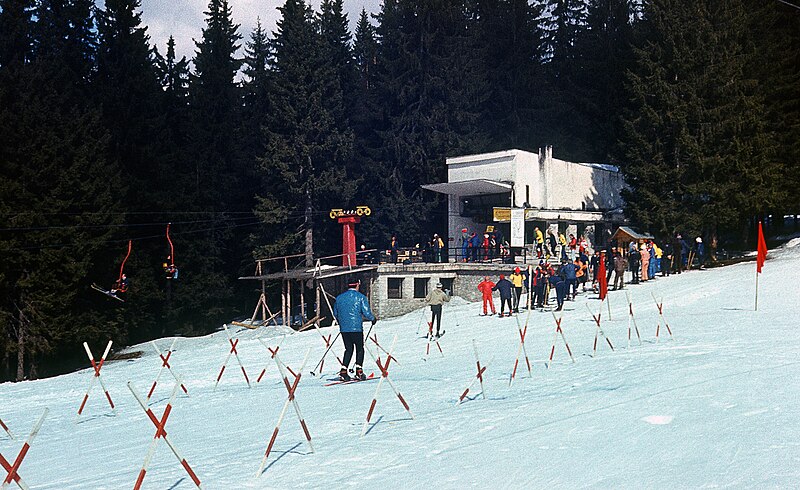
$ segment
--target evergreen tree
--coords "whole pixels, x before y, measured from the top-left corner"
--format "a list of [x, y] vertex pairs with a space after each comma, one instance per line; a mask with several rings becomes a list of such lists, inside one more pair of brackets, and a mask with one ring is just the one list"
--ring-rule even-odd
[[477, 26], [479, 30], [480, 45], [484, 47], [483, 65], [488, 81], [487, 86], [489, 90], [483, 123], [491, 139], [489, 150], [498, 150], [511, 148], [534, 149], [542, 145], [543, 130], [535, 113], [536, 103], [541, 93], [543, 78], [541, 71], [541, 61], [544, 56], [543, 33], [537, 24], [542, 13], [540, 4], [530, 4], [527, 0], [477, 1]]
[[654, 0], [646, 5], [643, 24], [645, 36], [636, 52], [636, 63], [629, 86], [634, 101], [625, 119], [624, 158], [626, 180], [630, 187], [624, 194], [627, 203], [626, 212], [636, 225], [666, 235], [680, 230], [705, 234], [713, 251], [720, 233], [740, 230], [752, 214], [765, 211], [779, 197], [781, 168], [773, 158], [774, 144], [764, 124], [765, 106], [757, 85], [744, 71], [756, 54], [746, 19], [746, 10], [740, 0], [681, 2], [673, 0]]
[[[117, 203], [113, 190], [119, 188], [115, 167], [106, 162], [108, 139], [98, 113], [74, 86], [84, 81], [93, 49], [92, 38], [83, 27], [90, 24], [87, 7], [78, 1], [65, 4], [45, 2], [37, 6], [38, 25], [25, 27], [20, 24], [10, 32], [23, 37], [3, 44], [27, 51], [34, 42], [37, 54], [17, 52], [5, 58], [12, 61], [0, 68], [0, 220], [4, 231], [0, 243], [4, 266], [0, 279], [1, 309], [12, 340], [3, 343], [7, 355], [12, 349], [16, 355], [16, 380], [37, 376], [45, 356], [62, 357], [82, 338], [113, 334], [124, 341], [125, 332], [121, 326], [87, 307], [90, 278], [94, 277], [112, 228], [120, 219], [113, 212]], [[66, 23], [51, 16], [57, 10], [66, 18]]]
[[280, 9], [282, 15], [272, 45], [274, 60], [271, 68], [274, 80], [270, 104], [273, 112], [267, 132], [267, 152], [261, 160], [262, 168], [271, 184], [266, 195], [262, 194], [257, 213], [269, 226], [274, 241], [261, 252], [269, 253], [274, 251], [287, 252], [299, 249], [301, 242], [309, 266], [314, 252], [315, 230], [327, 216], [327, 206], [348, 201], [354, 191], [354, 185], [342, 171], [352, 151], [352, 131], [340, 125], [343, 118], [343, 97], [337, 71], [323, 58], [327, 53], [310, 7], [301, 0], [288, 0]]
[[464, 3], [427, 0], [421, 2], [399, 1], [385, 1], [379, 16], [378, 92], [383, 104], [384, 127], [382, 131], [384, 154], [379, 158], [386, 163], [380, 174], [380, 233], [385, 241], [395, 231], [405, 240], [419, 238], [421, 234], [441, 232], [444, 227], [446, 214], [439, 196], [423, 195], [421, 184], [446, 181], [445, 157], [483, 150], [487, 144], [487, 137], [480, 127], [479, 114], [486, 101], [486, 82], [479, 65], [481, 59], [475, 36], [469, 28], [468, 12]]
[[13, 65], [20, 66], [30, 57], [33, 41], [33, 31], [32, 14], [34, 6], [34, 0], [0, 0], [0, 68], [7, 69]]

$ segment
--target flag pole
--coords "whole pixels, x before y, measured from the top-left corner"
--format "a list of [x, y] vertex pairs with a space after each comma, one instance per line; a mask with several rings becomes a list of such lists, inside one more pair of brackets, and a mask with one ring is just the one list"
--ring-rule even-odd
[[755, 289], [755, 311], [758, 311], [758, 291], [759, 275], [761, 275], [757, 272], [756, 276]]

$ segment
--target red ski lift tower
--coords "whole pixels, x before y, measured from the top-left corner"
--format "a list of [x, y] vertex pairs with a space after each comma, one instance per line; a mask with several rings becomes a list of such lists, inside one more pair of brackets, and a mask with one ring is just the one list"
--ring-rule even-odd
[[342, 265], [348, 267], [354, 267], [357, 263], [357, 252], [355, 232], [355, 225], [359, 223], [362, 216], [367, 216], [371, 215], [371, 209], [367, 206], [357, 206], [355, 210], [333, 209], [329, 212], [330, 219], [337, 219], [338, 223], [342, 225]]

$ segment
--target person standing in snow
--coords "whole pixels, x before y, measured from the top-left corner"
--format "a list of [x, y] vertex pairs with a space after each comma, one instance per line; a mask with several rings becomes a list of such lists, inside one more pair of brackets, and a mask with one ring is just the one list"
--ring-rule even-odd
[[548, 250], [545, 258], [548, 259], [556, 255], [557, 246], [558, 242], [556, 236], [551, 229], [548, 233], [548, 242], [549, 250]]
[[696, 239], [696, 255], [698, 259], [698, 269], [704, 269], [705, 263], [705, 249], [704, 244], [701, 237], [699, 235]]
[[613, 284], [613, 290], [622, 289], [624, 288], [624, 274], [628, 266], [628, 260], [624, 258], [620, 252], [614, 252], [614, 265], [613, 270], [615, 274]]
[[489, 276], [484, 276], [484, 280], [476, 287], [481, 292], [482, 296], [483, 306], [483, 314], [484, 316], [488, 315], [487, 304], [490, 307], [492, 315], [496, 314], [496, 310], [493, 301], [493, 288], [495, 287], [495, 283], [490, 280]]
[[340, 327], [340, 334], [345, 347], [345, 351], [339, 375], [342, 381], [349, 381], [348, 367], [354, 352], [356, 356], [355, 369], [355, 378], [362, 380], [366, 377], [362, 370], [364, 355], [363, 319], [367, 319], [374, 325], [377, 320], [371, 311], [368, 298], [358, 291], [361, 282], [357, 280], [348, 283], [348, 290], [336, 296], [333, 313]]
[[674, 257], [673, 252], [673, 245], [668, 239], [664, 244], [662, 251], [661, 272], [662, 278], [670, 275], [672, 271]]
[[515, 267], [514, 272], [508, 277], [514, 287], [513, 291], [514, 307], [514, 312], [519, 314], [519, 303], [521, 298], [524, 281], [524, 276], [523, 276], [519, 267]]
[[557, 274], [551, 274], [548, 280], [550, 284], [556, 291], [557, 307], [555, 311], [562, 311], [565, 299], [568, 293], [568, 286], [566, 282], [562, 277]]
[[632, 277], [631, 284], [639, 284], [639, 267], [641, 255], [635, 242], [631, 242], [628, 259], [630, 269], [632, 273]]
[[648, 280], [649, 268], [650, 255], [648, 250], [646, 244], [642, 243], [640, 247], [641, 267], [640, 279], [643, 283]]
[[572, 291], [572, 300], [574, 300], [577, 294], [577, 269], [576, 265], [568, 260], [562, 260], [562, 264], [559, 270], [559, 276], [565, 281], [566, 293], [566, 297], [569, 298], [570, 290]]
[[507, 303], [508, 307], [508, 317], [512, 316], [512, 304], [511, 300], [512, 296], [512, 290], [513, 286], [511, 282], [506, 279], [504, 275], [501, 274], [497, 283], [492, 289], [494, 291], [498, 291], [500, 295], [501, 305], [500, 317], [504, 317], [505, 306]]
[[435, 336], [440, 337], [444, 332], [441, 328], [442, 310], [443, 304], [450, 301], [450, 296], [442, 290], [443, 285], [440, 283], [436, 283], [436, 289], [433, 290], [426, 296], [425, 301], [430, 306], [432, 314], [430, 328], [430, 334], [433, 335], [433, 324], [436, 323], [436, 331]]

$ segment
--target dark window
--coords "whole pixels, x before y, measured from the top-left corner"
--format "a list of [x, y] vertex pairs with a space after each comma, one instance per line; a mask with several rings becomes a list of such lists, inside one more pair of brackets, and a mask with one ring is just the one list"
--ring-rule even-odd
[[425, 298], [428, 293], [428, 289], [429, 279], [427, 278], [414, 278], [414, 298]]
[[454, 278], [441, 278], [440, 281], [443, 287], [443, 290], [449, 290], [451, 296], [454, 295], [454, 288], [453, 290], [454, 282]]
[[403, 278], [387, 278], [387, 283], [388, 299], [402, 299], [402, 288]]

